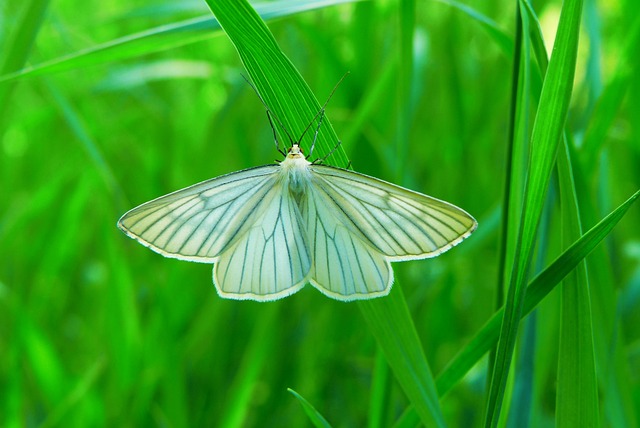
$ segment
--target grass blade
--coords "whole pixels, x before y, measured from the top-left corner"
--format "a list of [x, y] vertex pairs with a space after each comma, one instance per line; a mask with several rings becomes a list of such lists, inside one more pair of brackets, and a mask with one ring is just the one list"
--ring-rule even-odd
[[564, 3], [560, 18], [554, 50], [544, 82], [531, 140], [531, 157], [525, 191], [522, 222], [520, 226], [513, 268], [510, 280], [500, 338], [490, 389], [485, 422], [486, 427], [495, 427], [498, 422], [514, 350], [525, 297], [526, 283], [538, 225], [558, 145], [564, 125], [571, 95], [576, 59], [582, 4], [581, 0], [571, 0]]
[[[14, 30], [0, 46], [3, 52], [0, 56], [0, 76], [17, 70], [24, 65], [28, 57], [41, 25], [49, 4], [49, 0], [33, 0], [23, 3], [20, 16], [16, 19], [17, 23], [14, 27]], [[0, 132], [3, 128], [3, 120], [7, 116], [6, 111], [10, 105], [9, 98], [13, 89], [13, 85], [0, 85]]]
[[318, 428], [330, 428], [331, 426], [327, 420], [303, 397], [293, 389], [289, 388], [288, 390], [301, 404], [305, 412], [314, 426]]
[[[591, 309], [586, 264], [584, 260], [563, 280], [558, 371], [556, 403], [556, 422], [558, 426], [575, 426], [588, 427], [599, 426], [599, 415], [598, 392], [595, 363]], [[566, 140], [558, 155], [558, 178], [560, 189], [563, 242], [571, 242], [582, 235], [582, 231]]]
[[400, 287], [396, 284], [393, 291], [385, 299], [377, 299], [359, 302], [360, 308], [371, 330], [382, 350], [396, 378], [413, 404], [416, 411], [426, 426], [444, 426], [444, 421], [438, 400], [438, 396], [432, 374], [422, 350], [418, 336]]

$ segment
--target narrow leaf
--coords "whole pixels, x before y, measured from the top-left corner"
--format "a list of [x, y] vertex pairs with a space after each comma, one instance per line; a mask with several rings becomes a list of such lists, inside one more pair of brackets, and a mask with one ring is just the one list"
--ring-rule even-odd
[[[562, 288], [561, 322], [556, 403], [556, 422], [558, 427], [595, 427], [599, 426], [599, 410], [591, 309], [586, 263], [582, 261], [563, 281]], [[571, 242], [581, 236], [582, 232], [566, 139], [558, 155], [558, 178], [560, 190], [563, 242]]]
[[305, 412], [314, 426], [318, 428], [330, 428], [331, 426], [327, 420], [303, 397], [291, 388], [287, 388], [289, 392], [296, 397], [301, 404]]

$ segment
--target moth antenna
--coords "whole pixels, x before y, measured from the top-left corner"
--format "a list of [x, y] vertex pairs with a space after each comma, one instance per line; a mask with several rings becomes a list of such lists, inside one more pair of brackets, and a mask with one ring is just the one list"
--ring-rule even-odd
[[[302, 133], [298, 140], [298, 144], [310, 128], [313, 123], [319, 116], [324, 117], [324, 112], [326, 107], [328, 103], [331, 99], [339, 86], [349, 73], [350, 72], [346, 72], [336, 84], [325, 102], [320, 109], [312, 119]], [[316, 133], [314, 139], [313, 144], [314, 146], [319, 130], [320, 124], [322, 121], [322, 117], [316, 129]]]
[[317, 139], [319, 132], [319, 130], [325, 116], [324, 111], [324, 106], [322, 110], [321, 109], [322, 114], [320, 116], [317, 127], [316, 128], [312, 144], [309, 152], [309, 156], [311, 156], [313, 152]]
[[[338, 142], [330, 152], [322, 158], [315, 160], [311, 163], [315, 164], [318, 163], [322, 163], [335, 152], [342, 143], [341, 139], [340, 141], [339, 139]], [[349, 165], [350, 163], [352, 161], [349, 161]]]
[[286, 157], [286, 155], [283, 149], [280, 149], [279, 143], [276, 131], [271, 117], [271, 113], [267, 108], [266, 113], [273, 135], [276, 148], [277, 151], [281, 154]]

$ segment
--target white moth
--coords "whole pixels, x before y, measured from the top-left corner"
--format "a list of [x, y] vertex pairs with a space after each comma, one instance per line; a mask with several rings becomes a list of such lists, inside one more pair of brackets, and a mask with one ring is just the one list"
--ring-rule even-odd
[[374, 298], [387, 295], [393, 283], [392, 262], [434, 257], [458, 244], [475, 230], [477, 223], [467, 212], [451, 204], [360, 173], [310, 162], [305, 157], [298, 143], [293, 143], [284, 160], [278, 164], [252, 168], [214, 178], [145, 203], [129, 211], [120, 218], [118, 225], [126, 234], [163, 256], [197, 262], [214, 263], [213, 280], [220, 297], [264, 301], [280, 299], [296, 292], [309, 282], [327, 296], [343, 301]]
[[[278, 164], [252, 168], [214, 178], [144, 203], [124, 214], [118, 221], [118, 227], [129, 236], [163, 256], [194, 262], [214, 263], [213, 280], [220, 297], [232, 299], [266, 301], [280, 299], [296, 292], [309, 282], [327, 296], [343, 301], [369, 299], [387, 295], [393, 283], [393, 272], [389, 263], [434, 257], [458, 244], [475, 230], [477, 222], [465, 211], [451, 204], [360, 173], [310, 162], [305, 157], [299, 143], [314, 121], [319, 118], [312, 145], [313, 150], [324, 115], [325, 104], [295, 143], [277, 116], [276, 121], [292, 142], [284, 160]], [[260, 97], [272, 127], [271, 112]]]

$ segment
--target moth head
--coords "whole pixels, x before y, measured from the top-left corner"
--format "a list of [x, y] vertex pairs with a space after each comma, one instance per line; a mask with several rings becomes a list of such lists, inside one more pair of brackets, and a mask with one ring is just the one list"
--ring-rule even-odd
[[298, 143], [293, 143], [292, 147], [289, 148], [288, 153], [288, 158], [293, 159], [304, 158], [303, 150], [299, 145]]

